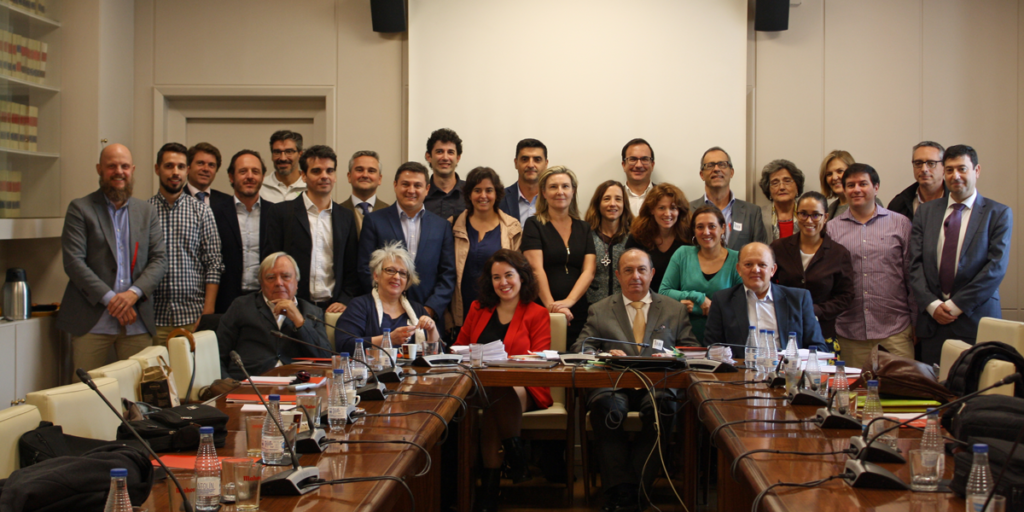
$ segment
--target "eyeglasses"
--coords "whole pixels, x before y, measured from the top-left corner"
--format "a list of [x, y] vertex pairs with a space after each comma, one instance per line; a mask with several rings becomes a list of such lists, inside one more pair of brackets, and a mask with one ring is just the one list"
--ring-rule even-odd
[[702, 165], [702, 170], [712, 170], [716, 168], [727, 169], [732, 168], [731, 162], [726, 161], [721, 161], [717, 162], [707, 162]]
[[639, 162], [646, 165], [653, 162], [653, 158], [645, 156], [641, 157], [630, 156], [625, 159], [626, 162], [630, 164], [635, 164]]
[[818, 212], [809, 213], [801, 211], [797, 211], [797, 216], [802, 220], [806, 220], [811, 219], [815, 221], [821, 220], [825, 215], [825, 214]]
[[403, 280], [407, 280], [409, 276], [408, 272], [396, 269], [392, 267], [388, 267], [383, 269], [384, 274], [388, 276], [393, 277], [396, 275], [400, 276]]
[[275, 149], [270, 152], [274, 156], [279, 156], [283, 155], [292, 156], [296, 155], [298, 152], [296, 149], [291, 148], [283, 150], [279, 150]]
[[792, 185], [794, 182], [794, 180], [790, 178], [782, 178], [781, 180], [779, 179], [771, 180], [769, 184], [771, 188], [775, 188], [783, 184], [787, 185]]
[[914, 160], [912, 162], [914, 169], [919, 169], [927, 167], [929, 169], [933, 169], [938, 167], [942, 162], [934, 160]]

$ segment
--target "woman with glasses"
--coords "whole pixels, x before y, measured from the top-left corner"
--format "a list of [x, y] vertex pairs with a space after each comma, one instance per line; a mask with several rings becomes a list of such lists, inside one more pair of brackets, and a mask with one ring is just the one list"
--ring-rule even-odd
[[538, 180], [539, 192], [535, 216], [527, 219], [524, 229], [521, 250], [533, 269], [538, 283], [538, 299], [551, 313], [564, 313], [568, 321], [567, 340], [576, 340], [586, 321], [589, 305], [585, 295], [593, 279], [596, 268], [595, 249], [590, 227], [586, 222], [580, 219], [577, 203], [578, 180], [573, 171], [563, 166], [553, 166], [543, 172]]
[[625, 245], [633, 218], [623, 184], [614, 180], [608, 180], [598, 186], [591, 201], [585, 218], [592, 230], [592, 236], [594, 240], [596, 261], [596, 272], [587, 294], [587, 300], [592, 304], [606, 297], [620, 292], [620, 285], [614, 274], [620, 256], [625, 250]]
[[658, 291], [670, 261], [678, 249], [692, 241], [692, 234], [690, 230], [690, 204], [681, 190], [672, 184], [662, 183], [654, 187], [647, 195], [631, 227], [631, 233], [626, 242], [625, 249], [640, 248], [649, 254], [655, 272], [651, 280], [650, 289]]
[[[776, 240], [771, 243], [778, 267], [772, 281], [783, 286], [807, 289], [812, 297], [814, 312], [827, 343], [837, 355], [840, 348], [836, 339], [835, 323], [836, 317], [850, 306], [854, 293], [852, 257], [846, 248], [830, 239], [825, 232], [825, 225], [827, 221], [826, 198], [817, 192], [809, 191], [801, 196], [797, 203], [796, 213], [799, 230], [793, 236]], [[785, 339], [785, 333], [780, 333], [780, 338]]]
[[[550, 349], [551, 341], [550, 315], [547, 309], [533, 301], [537, 296], [537, 281], [530, 264], [522, 254], [513, 250], [501, 249], [494, 253], [484, 264], [485, 271], [479, 276], [480, 297], [471, 304], [464, 324], [455, 345], [484, 344], [500, 340], [509, 356], [522, 355]], [[481, 456], [483, 462], [482, 487], [479, 493], [482, 511], [497, 510], [501, 466], [503, 461], [509, 465], [509, 476], [515, 484], [527, 480], [530, 476], [524, 440], [520, 436], [522, 416], [525, 411], [549, 408], [553, 402], [549, 387], [502, 386], [485, 388], [486, 402], [481, 398], [482, 413], [480, 434]]]
[[711, 296], [717, 291], [731, 287], [742, 282], [736, 269], [739, 252], [725, 247], [725, 218], [721, 211], [713, 205], [705, 205], [696, 209], [690, 221], [690, 229], [694, 234], [696, 245], [681, 247], [672, 257], [660, 286], [659, 293], [679, 301], [686, 306], [694, 336], [702, 344], [707, 317], [711, 304]]
[[479, 291], [478, 279], [485, 269], [485, 263], [499, 248], [518, 250], [522, 233], [519, 221], [498, 209], [504, 195], [504, 188], [498, 174], [490, 167], [477, 167], [468, 173], [463, 190], [463, 196], [467, 209], [453, 219], [453, 231], [457, 277], [457, 284], [445, 326], [462, 327], [469, 306], [477, 298]]
[[762, 206], [762, 218], [768, 237], [768, 242], [791, 236], [795, 231], [795, 218], [796, 200], [803, 192], [805, 177], [801, 170], [797, 168], [793, 162], [783, 159], [778, 159], [770, 162], [763, 168], [759, 184], [762, 192], [773, 204], [766, 206]]
[[399, 241], [392, 241], [372, 253], [369, 262], [374, 287], [370, 293], [353, 299], [338, 320], [335, 335], [335, 345], [338, 352], [354, 353], [355, 337], [348, 335], [345, 331], [361, 336], [364, 340], [379, 345], [383, 337], [383, 329], [391, 329], [391, 340], [394, 346], [414, 341], [418, 331], [425, 335], [424, 341], [431, 343], [439, 341], [439, 335], [435, 323], [426, 312], [422, 304], [408, 300], [405, 295], [406, 290], [420, 282], [412, 257]]

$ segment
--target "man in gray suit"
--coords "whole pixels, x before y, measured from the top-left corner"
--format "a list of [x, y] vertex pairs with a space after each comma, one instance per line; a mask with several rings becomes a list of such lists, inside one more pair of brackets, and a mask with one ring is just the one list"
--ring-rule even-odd
[[[675, 389], [658, 389], [653, 395], [644, 389], [602, 388], [589, 392], [587, 403], [591, 413], [591, 422], [598, 440], [597, 451], [607, 499], [602, 511], [621, 512], [641, 510], [639, 487], [641, 482], [649, 491], [661, 465], [659, 455], [649, 456], [657, 440], [655, 402], [660, 410], [661, 449], [668, 446], [668, 436], [671, 432], [677, 405], [673, 400], [676, 395]], [[587, 322], [572, 350], [578, 352], [582, 349], [602, 351], [621, 356], [670, 356], [666, 351], [677, 345], [697, 346], [697, 341], [692, 333], [685, 307], [679, 302], [650, 291], [650, 283], [655, 271], [649, 255], [642, 250], [633, 248], [621, 255], [616, 273], [623, 293], [610, 296], [590, 306]], [[640, 412], [642, 429], [631, 446], [622, 421], [630, 410]], [[643, 348], [628, 344], [613, 344], [593, 340], [587, 341], [592, 337], [652, 344]]]
[[724, 149], [716, 146], [707, 150], [702, 157], [700, 171], [700, 175], [705, 184], [705, 192], [703, 196], [691, 202], [691, 212], [706, 204], [712, 204], [721, 210], [726, 220], [726, 244], [729, 249], [739, 250], [748, 243], [753, 242], [769, 243], [769, 239], [763, 223], [761, 209], [753, 204], [736, 198], [730, 189], [730, 183], [735, 172], [729, 156]]
[[57, 327], [72, 336], [73, 361], [76, 368], [91, 369], [104, 365], [110, 346], [114, 345], [119, 359], [125, 359], [151, 345], [152, 335], [156, 332], [152, 294], [168, 268], [163, 235], [155, 209], [146, 202], [132, 197], [134, 166], [130, 150], [121, 144], [112, 144], [103, 149], [97, 166], [100, 188], [87, 196], [73, 200], [67, 210], [62, 236], [63, 264], [69, 279], [57, 318]]
[[983, 317], [1001, 318], [999, 287], [1008, 266], [1013, 219], [1012, 211], [1006, 206], [983, 196], [976, 189], [980, 168], [976, 151], [971, 146], [957, 145], [947, 149], [943, 157], [943, 175], [949, 199], [929, 201], [919, 206], [913, 221], [910, 246], [910, 270], [911, 284], [921, 312], [917, 321], [917, 333], [921, 347], [921, 359], [927, 363], [939, 363], [942, 345], [946, 339], [958, 339], [973, 344], [977, 336], [978, 324]]
[[341, 206], [353, 212], [356, 218], [357, 232], [357, 239], [362, 227], [363, 217], [374, 211], [386, 208], [389, 204], [379, 199], [376, 193], [381, 184], [382, 176], [380, 169], [379, 156], [374, 150], [361, 150], [354, 153], [349, 160], [347, 178], [352, 190], [352, 194], [350, 198], [342, 203]]

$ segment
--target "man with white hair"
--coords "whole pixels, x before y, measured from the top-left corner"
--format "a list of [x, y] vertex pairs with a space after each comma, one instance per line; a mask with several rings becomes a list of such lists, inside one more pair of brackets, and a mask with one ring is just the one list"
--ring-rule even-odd
[[[242, 371], [231, 360], [229, 354], [233, 350], [239, 353], [248, 373], [255, 375], [261, 374], [276, 366], [292, 363], [295, 357], [331, 357], [331, 349], [323, 322], [308, 321], [304, 315], [311, 314], [322, 320], [324, 314], [322, 310], [308, 301], [295, 297], [300, 279], [298, 267], [293, 257], [283, 252], [276, 252], [266, 257], [262, 262], [259, 269], [260, 290], [237, 298], [220, 320], [217, 333], [221, 359], [222, 377], [244, 378]], [[322, 348], [318, 349], [277, 337], [270, 331], [279, 331], [285, 335]]]

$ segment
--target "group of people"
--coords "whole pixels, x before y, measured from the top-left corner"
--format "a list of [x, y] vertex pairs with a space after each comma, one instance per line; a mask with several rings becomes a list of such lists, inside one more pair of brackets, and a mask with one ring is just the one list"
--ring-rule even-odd
[[[338, 156], [324, 144], [304, 148], [302, 135], [282, 129], [269, 138], [274, 171], [268, 174], [259, 151], [241, 150], [226, 163], [233, 195], [210, 188], [222, 163], [219, 149], [209, 144], [164, 144], [155, 157], [160, 191], [146, 202], [132, 197], [134, 163], [129, 149], [115, 143], [102, 150], [98, 164], [99, 190], [69, 205], [62, 241], [68, 282], [57, 326], [72, 335], [75, 366], [89, 369], [102, 365], [112, 345], [122, 359], [153, 343], [164, 343], [172, 328], [196, 329], [203, 315], [221, 314], [217, 331], [224, 376], [241, 376], [227, 354], [237, 350], [250, 373], [259, 373], [302, 356], [327, 357], [332, 351], [353, 352], [356, 334], [376, 344], [387, 329], [395, 344], [417, 339], [463, 344], [503, 341], [510, 356], [550, 348], [550, 314], [564, 314], [573, 351], [593, 350], [618, 355], [669, 355], [669, 345], [743, 345], [750, 326], [775, 331], [778, 346], [793, 332], [801, 347], [839, 352], [849, 366], [863, 367], [875, 345], [902, 356], [937, 363], [945, 338], [973, 342], [981, 316], [1000, 316], [998, 288], [1008, 264], [1012, 211], [976, 191], [981, 166], [974, 148], [923, 142], [911, 149], [915, 181], [885, 208], [878, 201], [879, 174], [844, 151], [829, 152], [820, 167], [821, 192], [804, 190], [805, 175], [792, 161], [775, 159], [762, 169], [759, 186], [771, 203], [763, 208], [737, 198], [729, 186], [735, 170], [727, 151], [716, 146], [702, 154], [699, 171], [705, 190], [691, 201], [675, 184], [653, 182], [654, 150], [645, 139], [630, 139], [620, 151], [625, 180], [601, 183], [581, 216], [576, 173], [564, 166], [548, 166], [548, 148], [536, 138], [519, 141], [514, 154], [518, 180], [506, 188], [494, 168], [476, 167], [463, 178], [456, 172], [463, 151], [461, 138], [451, 129], [438, 129], [427, 139], [425, 161], [402, 163], [394, 172], [395, 205], [376, 197], [383, 178], [378, 154], [359, 150], [348, 160], [349, 199], [333, 202]], [[661, 433], [670, 432], [675, 402], [639, 390], [607, 388], [590, 391], [588, 401], [599, 443], [598, 458], [608, 496], [605, 511], [636, 510], [638, 483], [651, 484], [655, 465], [644, 466], [654, 439], [642, 434], [631, 452], [620, 421], [604, 421], [639, 409], [646, 434], [654, 432], [656, 411], [662, 410]], [[481, 440], [485, 499], [497, 496], [499, 469], [504, 462], [514, 482], [528, 474], [519, 426], [523, 412], [552, 405], [546, 387], [488, 388]], [[591, 337], [646, 343], [654, 337], [665, 342], [664, 348], [594, 342]], [[334, 341], [327, 339], [325, 313], [340, 313]], [[271, 330], [307, 343], [289, 343]]]

